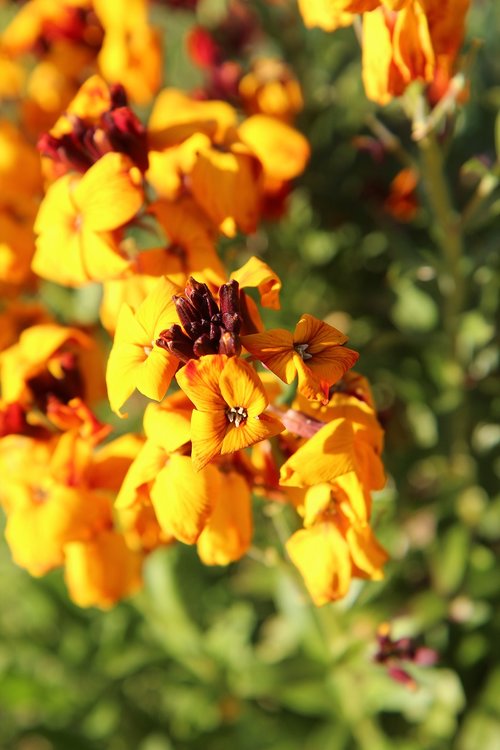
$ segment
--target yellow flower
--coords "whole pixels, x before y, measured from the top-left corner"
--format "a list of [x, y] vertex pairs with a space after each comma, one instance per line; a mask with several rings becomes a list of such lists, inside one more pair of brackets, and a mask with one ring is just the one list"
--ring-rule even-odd
[[314, 603], [320, 605], [344, 597], [347, 593], [352, 577], [367, 578], [380, 581], [383, 577], [382, 566], [387, 559], [387, 554], [377, 541], [368, 523], [358, 520], [349, 503], [335, 496], [335, 492], [327, 483], [312, 488], [306, 493], [305, 504], [305, 528], [294, 533], [286, 544], [287, 551], [292, 561], [300, 571]]
[[263, 114], [272, 116], [287, 122], [293, 121], [295, 115], [303, 109], [303, 99], [300, 85], [288, 66], [278, 59], [268, 58], [259, 58], [253, 62], [250, 72], [239, 81], [239, 93], [242, 98], [245, 109], [249, 114]]
[[251, 366], [236, 357], [229, 358], [224, 355], [207, 355], [198, 360], [190, 360], [177, 375], [178, 384], [195, 405], [191, 421], [192, 461], [197, 472], [218, 455], [229, 454], [280, 433], [284, 428], [279, 420], [265, 412], [268, 402], [264, 388], [258, 376]]
[[188, 544], [196, 542], [212, 511], [218, 495], [221, 478], [215, 466], [208, 466], [196, 474], [191, 459], [183, 448], [189, 442], [191, 406], [183, 393], [168, 398], [162, 405], [151, 404], [146, 411], [144, 425], [147, 439], [128, 471], [116, 501], [116, 508], [120, 511], [142, 504], [152, 504], [159, 524], [164, 533]]
[[87, 541], [67, 543], [64, 548], [65, 564], [65, 580], [71, 599], [80, 607], [96, 606], [107, 610], [119, 600], [136, 592], [142, 585], [141, 571], [143, 555], [128, 548], [122, 535], [112, 530], [107, 530]]
[[162, 65], [160, 38], [158, 31], [152, 28], [147, 20], [148, 4], [146, 0], [115, 0], [111, 3], [106, 0], [94, 0], [93, 4], [95, 12], [104, 28], [105, 34], [98, 60], [101, 71], [105, 79], [113, 83], [122, 83], [132, 100], [140, 104], [148, 103], [161, 85]]
[[179, 289], [165, 278], [161, 278], [155, 288], [139, 306], [135, 312], [127, 305], [122, 306], [118, 319], [113, 346], [109, 356], [106, 375], [109, 401], [112, 409], [118, 414], [123, 405], [136, 389], [149, 398], [160, 401], [164, 396], [179, 364], [178, 358], [165, 349], [157, 346], [156, 341], [161, 331], [179, 321], [172, 297]]
[[63, 176], [50, 187], [40, 208], [35, 224], [35, 231], [38, 235], [32, 268], [39, 276], [70, 286], [78, 286], [84, 283], [118, 276], [128, 269], [131, 261], [120, 252], [119, 240], [113, 232], [121, 228], [135, 216], [143, 202], [140, 172], [125, 155], [112, 152], [102, 157], [81, 177], [71, 174]]

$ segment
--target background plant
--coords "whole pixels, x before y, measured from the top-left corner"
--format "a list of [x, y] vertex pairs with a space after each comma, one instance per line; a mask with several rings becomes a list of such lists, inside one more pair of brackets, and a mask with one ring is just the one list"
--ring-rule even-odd
[[[317, 610], [306, 603], [300, 581], [284, 559], [281, 542], [290, 521], [285, 510], [256, 503], [256, 514], [270, 514], [273, 530], [260, 523], [254, 554], [228, 570], [203, 568], [189, 548], [179, 547], [155, 554], [147, 568], [147, 590], [108, 613], [79, 610], [69, 604], [58, 573], [36, 582], [12, 565], [4, 549], [2, 565], [2, 743], [13, 748], [222, 748], [448, 748], [494, 748], [498, 734], [498, 575], [499, 512], [498, 351], [495, 327], [498, 316], [498, 150], [498, 64], [494, 49], [500, 14], [493, 4], [475, 3], [468, 18], [468, 49], [473, 51], [468, 100], [422, 139], [413, 138], [411, 116], [418, 121], [417, 92], [382, 109], [367, 101], [361, 87], [359, 45], [349, 28], [332, 34], [304, 29], [295, 11], [257, 1], [253, 6], [266, 31], [264, 46], [280, 53], [301, 80], [306, 106], [296, 122], [312, 143], [313, 157], [291, 196], [288, 215], [224, 249], [236, 267], [239, 255], [249, 248], [270, 262], [284, 280], [284, 308], [269, 318], [273, 325], [292, 325], [304, 309], [349, 329], [350, 345], [363, 352], [360, 366], [374, 384], [379, 412], [386, 429], [385, 459], [391, 479], [376, 504], [377, 532], [393, 556], [383, 585], [355, 588], [346, 601]], [[394, 634], [414, 636], [440, 654], [437, 666], [425, 669], [410, 668], [420, 687], [414, 692], [400, 688], [373, 659], [376, 627], [385, 620], [392, 620]], [[182, 43], [194, 16], [156, 6], [153, 12], [167, 35], [166, 81], [188, 87], [202, 84], [202, 75], [188, 60]], [[409, 163], [419, 171], [412, 221], [402, 223], [387, 204], [392, 179]], [[44, 294], [64, 321], [97, 314], [92, 288], [72, 293], [47, 285]], [[214, 23], [221, 6], [207, 1], [198, 11], [204, 23]]]

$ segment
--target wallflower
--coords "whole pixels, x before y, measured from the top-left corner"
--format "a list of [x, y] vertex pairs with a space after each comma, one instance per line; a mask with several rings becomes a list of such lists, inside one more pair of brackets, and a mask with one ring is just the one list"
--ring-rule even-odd
[[4, 460], [2, 500], [7, 513], [6, 538], [15, 561], [34, 575], [38, 576], [63, 563], [64, 558], [63, 547], [68, 541], [89, 539], [102, 529], [110, 527], [112, 522], [110, 500], [107, 494], [92, 489], [84, 482], [84, 476], [90, 457], [89, 444], [74, 434], [67, 433], [54, 441], [32, 441], [15, 436], [4, 438], [0, 446], [0, 451]]
[[420, 80], [428, 83], [433, 80], [435, 65], [435, 57], [426, 16], [421, 4], [416, 0], [412, 0], [396, 14], [381, 7], [363, 16], [363, 80], [367, 97], [385, 105], [392, 97], [401, 95], [411, 81]]
[[239, 473], [222, 468], [222, 473], [219, 492], [215, 507], [197, 541], [197, 551], [202, 562], [207, 565], [226, 565], [241, 558], [247, 551], [251, 542], [253, 531], [252, 513], [250, 488], [246, 480]]
[[266, 58], [259, 58], [253, 62], [250, 72], [239, 81], [239, 93], [243, 100], [245, 110], [250, 114], [256, 114], [260, 113], [281, 119], [286, 122], [291, 122], [297, 113], [303, 109], [303, 99], [300, 85], [290, 69], [280, 59]]
[[387, 559], [387, 554], [374, 537], [369, 525], [358, 520], [348, 503], [337, 500], [329, 485], [323, 484], [315, 487], [308, 491], [305, 502], [305, 528], [294, 533], [286, 543], [286, 549], [292, 561], [300, 570], [307, 588], [315, 604], [319, 606], [331, 601], [341, 598], [347, 594], [352, 577], [368, 578], [372, 580], [379, 580], [383, 578], [382, 566]]
[[353, 350], [341, 346], [348, 340], [346, 336], [334, 328], [308, 314], [304, 314], [298, 323], [293, 334], [283, 329], [275, 329], [260, 333], [242, 337], [242, 342], [246, 349], [286, 383], [291, 383], [298, 374], [298, 388], [308, 399], [328, 401], [328, 389], [346, 373], [356, 362], [359, 355]]
[[177, 375], [178, 384], [195, 405], [191, 421], [192, 459], [195, 470], [199, 471], [216, 456], [232, 453], [281, 432], [285, 428], [277, 418], [265, 412], [268, 401], [263, 387], [256, 373], [250, 365], [235, 357], [229, 358], [224, 355], [208, 355], [198, 360], [190, 360]]
[[136, 592], [142, 585], [141, 569], [143, 557], [141, 553], [129, 549], [122, 535], [112, 530], [107, 530], [87, 541], [76, 541], [64, 545], [65, 569], [65, 580], [71, 599], [80, 607], [96, 606], [107, 610], [119, 600]]
[[186, 410], [187, 400], [184, 394], [176, 394], [160, 406], [151, 404], [146, 411], [144, 425], [147, 439], [128, 472], [116, 501], [117, 510], [130, 508], [139, 503], [152, 503], [159, 524], [164, 533], [188, 544], [196, 542], [212, 511], [219, 493], [221, 479], [216, 467], [208, 466], [196, 474], [190, 456], [180, 449], [190, 440], [190, 409]]
[[179, 289], [165, 278], [160, 278], [155, 288], [139, 306], [135, 312], [127, 305], [123, 305], [119, 314], [113, 346], [109, 356], [106, 375], [106, 380], [111, 408], [119, 415], [121, 408], [136, 388], [147, 397], [157, 400], [162, 399], [179, 364], [178, 358], [166, 349], [159, 347], [156, 343], [161, 331], [179, 321], [172, 297]]
[[374, 416], [350, 403], [345, 408], [331, 409], [331, 419], [293, 453], [281, 467], [280, 474], [280, 484], [287, 486], [309, 486], [322, 483], [331, 483], [354, 471], [364, 489], [368, 491], [382, 489], [385, 483], [385, 477], [380, 457], [383, 433]]
[[78, 286], [89, 281], [101, 280], [122, 274], [130, 265], [130, 260], [120, 252], [119, 238], [112, 232], [121, 228], [135, 216], [144, 201], [139, 170], [122, 154], [108, 153], [93, 165], [81, 178], [71, 174], [61, 177], [48, 190], [35, 222], [35, 231], [38, 235], [32, 269], [40, 276], [68, 286]]
[[21, 401], [28, 404], [37, 403], [41, 409], [45, 409], [49, 395], [57, 396], [64, 404], [71, 398], [83, 395], [85, 388], [85, 378], [82, 378], [77, 357], [79, 352], [86, 351], [87, 354], [95, 348], [91, 339], [78, 329], [49, 323], [32, 326], [23, 331], [18, 342], [7, 349], [0, 356], [0, 374], [3, 397], [9, 401]]
[[150, 26], [147, 15], [148, 11], [148, 0], [114, 0], [113, 4], [105, 0], [93, 0], [94, 9], [105, 31], [102, 47], [98, 57], [99, 65], [105, 80], [122, 83], [133, 101], [142, 104], [148, 103], [161, 85], [162, 65], [160, 37], [157, 31]]

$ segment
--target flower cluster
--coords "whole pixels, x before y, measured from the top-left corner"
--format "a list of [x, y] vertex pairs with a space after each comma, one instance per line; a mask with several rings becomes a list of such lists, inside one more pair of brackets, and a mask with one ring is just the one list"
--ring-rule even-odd
[[465, 17], [471, 0], [299, 0], [299, 6], [305, 24], [309, 27], [317, 26], [328, 31], [352, 24], [358, 14], [362, 14], [362, 49], [363, 81], [367, 97], [383, 105], [388, 103], [392, 97], [400, 96], [412, 81], [420, 81], [429, 85], [429, 98], [434, 103], [447, 93], [453, 73], [456, 57], [463, 40]]
[[[149, 100], [159, 86], [157, 33], [148, 25], [146, 3], [56, 2], [32, 0], [23, 6], [1, 38], [2, 61], [12, 72], [29, 51], [38, 61], [28, 82], [33, 98], [19, 97], [20, 116], [31, 140], [6, 122], [0, 125], [2, 151], [0, 209], [8, 237], [0, 249], [0, 277], [6, 291], [0, 345], [0, 430], [1, 502], [7, 516], [6, 535], [14, 560], [36, 577], [63, 565], [70, 595], [79, 605], [107, 607], [140, 587], [143, 561], [156, 547], [177, 542], [194, 545], [205, 564], [225, 565], [244, 556], [252, 541], [252, 493], [268, 501], [287, 503], [296, 510], [296, 529], [285, 546], [317, 605], [345, 596], [353, 577], [380, 580], [386, 555], [370, 528], [371, 493], [385, 484], [381, 455], [383, 435], [366, 380], [351, 370], [359, 357], [339, 330], [304, 312], [293, 330], [265, 329], [259, 307], [279, 309], [280, 279], [266, 263], [253, 255], [228, 276], [218, 253], [218, 240], [255, 232], [261, 220], [285, 209], [290, 182], [303, 171], [309, 156], [308, 142], [290, 123], [293, 108], [274, 112], [256, 69], [240, 82], [247, 117], [227, 101], [195, 98], [175, 88], [163, 88], [155, 97], [147, 124], [140, 120], [130, 104]], [[102, 286], [101, 323], [113, 341], [108, 354], [102, 346], [103, 329], [62, 325], [34, 297], [46, 280], [75, 290], [94, 282]], [[136, 392], [150, 400], [144, 411], [143, 433], [112, 437], [112, 427], [96, 417], [96, 407], [107, 395], [112, 412], [124, 418], [123, 407], [138, 411], [144, 403]], [[278, 90], [293, 90], [281, 69]], [[62, 63], [77, 60], [79, 67], [68, 71]], [[61, 89], [49, 82], [55, 69]], [[15, 100], [21, 89], [8, 93]]]

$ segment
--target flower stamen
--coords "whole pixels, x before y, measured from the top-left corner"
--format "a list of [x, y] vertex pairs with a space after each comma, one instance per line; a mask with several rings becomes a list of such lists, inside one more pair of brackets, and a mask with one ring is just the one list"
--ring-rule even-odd
[[229, 422], [237, 427], [247, 420], [248, 416], [248, 411], [243, 407], [240, 406], [236, 407], [231, 407], [226, 410], [226, 416]]
[[295, 350], [304, 361], [311, 359], [313, 355], [308, 352], [307, 351], [309, 344], [305, 343], [301, 344], [295, 344], [294, 347]]

